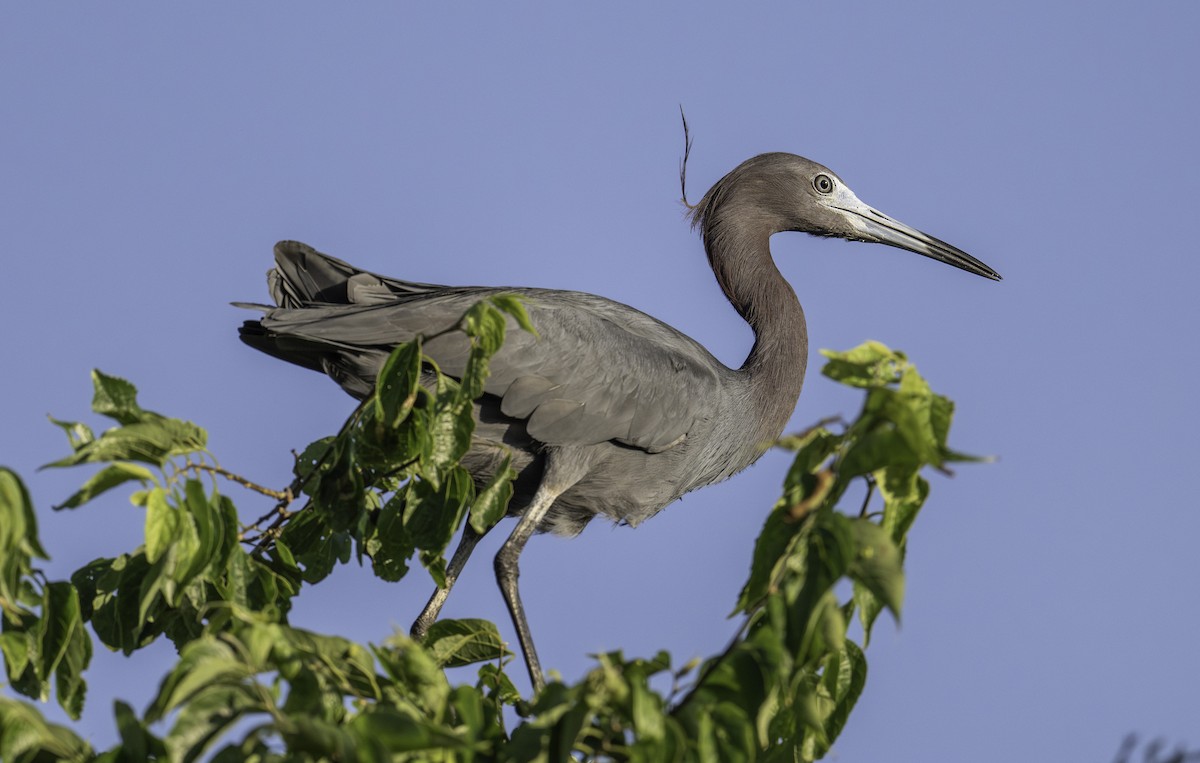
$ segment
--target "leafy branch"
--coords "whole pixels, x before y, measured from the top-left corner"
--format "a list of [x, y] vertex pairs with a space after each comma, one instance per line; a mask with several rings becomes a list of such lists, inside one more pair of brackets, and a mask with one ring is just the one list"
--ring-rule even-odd
[[[864, 406], [853, 422], [831, 418], [780, 442], [795, 458], [753, 551], [749, 575], [733, 610], [742, 625], [722, 653], [675, 667], [666, 651], [644, 660], [609, 651], [576, 683], [554, 682], [526, 701], [504, 672], [511, 657], [495, 626], [483, 620], [440, 620], [419, 644], [401, 633], [369, 646], [289, 626], [288, 611], [305, 584], [318, 584], [338, 564], [358, 559], [386, 581], [403, 578], [413, 556], [439, 582], [445, 573], [444, 549], [465, 521], [482, 530], [505, 516], [515, 474], [507, 466], [489, 483], [477, 484], [459, 463], [474, 432], [473, 402], [482, 392], [489, 361], [511, 325], [532, 330], [518, 302], [505, 297], [475, 306], [453, 329], [467, 338], [469, 357], [462, 379], [447, 378], [421, 351], [421, 338], [397, 348], [382, 368], [375, 388], [336, 435], [315, 442], [296, 457], [293, 483], [275, 491], [222, 468], [207, 452], [202, 428], [139, 408], [132, 383], [95, 372], [93, 410], [118, 424], [97, 437], [84, 423], [54, 422], [66, 432], [73, 452], [50, 466], [102, 465], [60, 508], [77, 508], [119, 485], [138, 483], [130, 501], [144, 513], [145, 543], [125, 555], [93, 560], [66, 581], [45, 581], [34, 562], [45, 558], [28, 495], [17, 474], [0, 469], [0, 643], [11, 690], [45, 702], [52, 692], [73, 719], [82, 711], [93, 638], [128, 655], [164, 636], [174, 641], [180, 656], [143, 714], [117, 703], [118, 745], [100, 755], [71, 731], [45, 722], [31, 704], [0, 698], [0, 753], [9, 761], [72, 760], [499, 760], [815, 760], [825, 755], [844, 727], [866, 681], [865, 649], [877, 616], [886, 610], [900, 616], [908, 534], [930, 490], [920, 471], [974, 459], [946, 446], [953, 404], [933, 391], [903, 354], [874, 343], [827, 356], [826, 377], [864, 391]], [[218, 477], [275, 500], [275, 505], [250, 525], [241, 525], [232, 501], [218, 490]], [[478, 665], [475, 683], [451, 686], [445, 668]], [[855, 480], [863, 480], [866, 496], [842, 507]], [[863, 633], [861, 646], [846, 635], [856, 614]], [[650, 686], [661, 681], [671, 684], [665, 695]]]

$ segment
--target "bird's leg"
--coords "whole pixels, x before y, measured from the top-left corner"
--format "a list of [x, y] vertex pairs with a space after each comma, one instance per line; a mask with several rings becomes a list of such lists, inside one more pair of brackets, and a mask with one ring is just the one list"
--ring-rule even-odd
[[517, 583], [519, 575], [518, 558], [525, 545], [549, 510], [555, 499], [570, 485], [549, 487], [544, 478], [533, 499], [510, 536], [503, 545], [495, 558], [495, 570], [497, 581], [510, 613], [526, 662], [535, 695], [544, 687], [544, 679], [520, 598]]
[[414, 639], [421, 640], [438, 617], [450, 591], [473, 550], [483, 535], [474, 531], [469, 522], [465, 527], [459, 543], [447, 567], [444, 585], [435, 590], [427, 604], [411, 627], [410, 633]]

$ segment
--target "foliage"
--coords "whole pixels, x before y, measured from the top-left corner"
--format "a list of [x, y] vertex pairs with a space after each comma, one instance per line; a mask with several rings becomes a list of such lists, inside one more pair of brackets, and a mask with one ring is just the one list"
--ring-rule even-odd
[[[93, 634], [105, 647], [129, 654], [166, 636], [180, 655], [144, 713], [116, 702], [117, 746], [99, 753], [69, 729], [47, 723], [31, 703], [0, 697], [0, 757], [7, 761], [274, 760], [554, 761], [572, 758], [641, 761], [816, 760], [839, 736], [866, 682], [864, 649], [877, 616], [886, 609], [898, 617], [904, 593], [903, 563], [907, 534], [930, 489], [919, 471], [966, 458], [945, 445], [954, 406], [932, 391], [902, 354], [872, 342], [845, 353], [827, 352], [826, 376], [866, 392], [861, 415], [848, 426], [829, 421], [781, 441], [796, 457], [754, 550], [750, 574], [734, 609], [743, 625], [724, 653], [676, 667], [665, 651], [645, 660], [613, 652], [597, 656], [597, 666], [573, 686], [555, 681], [530, 701], [522, 698], [504, 671], [513, 659], [493, 624], [478, 619], [437, 622], [419, 645], [401, 633], [369, 646], [289, 626], [291, 599], [354, 558], [388, 581], [404, 577], [414, 556], [437, 582], [445, 578], [444, 549], [465, 520], [481, 532], [504, 516], [515, 475], [506, 463], [490, 484], [476, 485], [458, 462], [473, 434], [472, 401], [481, 394], [489, 360], [511, 325], [533, 331], [519, 302], [500, 297], [472, 308], [455, 327], [470, 339], [470, 356], [462, 380], [447, 378], [421, 351], [421, 338], [396, 349], [380, 372], [375, 392], [356, 409], [338, 434], [312, 444], [297, 458], [293, 485], [281, 492], [264, 488], [222, 469], [205, 449], [205, 432], [193, 424], [140, 409], [133, 384], [95, 371], [93, 410], [117, 423], [98, 437], [83, 423], [55, 421], [67, 434], [73, 453], [49, 466], [102, 465], [59, 509], [77, 509], [118, 486], [137, 483], [130, 500], [145, 516], [145, 543], [128, 553], [87, 563], [67, 581], [46, 581], [34, 564], [47, 556], [38, 540], [35, 512], [17, 474], [0, 469], [0, 643], [11, 690], [45, 702], [52, 692], [72, 719], [82, 712]], [[276, 505], [256, 521], [243, 526], [218, 477], [272, 497]], [[443, 670], [478, 663], [475, 683], [453, 686]], [[838, 511], [856, 478], [867, 487], [859, 509]], [[863, 630], [862, 646], [846, 636], [855, 612]]]

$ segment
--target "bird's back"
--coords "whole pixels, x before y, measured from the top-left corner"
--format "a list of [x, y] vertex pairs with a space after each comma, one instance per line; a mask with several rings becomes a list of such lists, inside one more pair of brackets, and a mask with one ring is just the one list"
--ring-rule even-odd
[[[596, 513], [636, 525], [684, 493], [739, 471], [763, 450], [758, 443], [739, 443], [734, 433], [721, 433], [720, 442], [712, 438], [715, 422], [738, 419], [738, 412], [727, 410], [742, 403], [739, 378], [691, 338], [634, 308], [590, 294], [543, 289], [439, 286], [384, 277], [354, 267], [297, 242], [276, 245], [276, 268], [269, 273], [270, 292], [277, 306], [264, 308], [265, 316], [242, 326], [244, 342], [278, 358], [326, 373], [358, 399], [370, 393], [379, 369], [393, 347], [418, 335], [429, 337], [449, 329], [477, 301], [504, 292], [522, 298], [538, 336], [520, 331], [511, 320], [505, 344], [493, 358], [483, 398], [478, 402], [476, 444], [463, 463], [479, 481], [486, 480], [507, 451], [520, 475], [515, 512], [537, 485], [547, 448], [592, 448], [590, 473], [560, 497], [541, 529], [575, 535]], [[423, 349], [446, 375], [456, 376], [464, 370], [469, 345], [461, 332], [449, 332], [424, 342]]]

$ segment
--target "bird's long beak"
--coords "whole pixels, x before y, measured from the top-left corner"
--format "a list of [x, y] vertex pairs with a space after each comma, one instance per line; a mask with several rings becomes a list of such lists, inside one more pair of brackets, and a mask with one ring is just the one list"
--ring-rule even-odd
[[851, 194], [847, 193], [831, 205], [845, 213], [848, 219], [862, 235], [863, 240], [889, 245], [918, 253], [977, 275], [997, 281], [1002, 280], [1000, 275], [986, 264], [954, 246], [926, 234], [888, 216], [863, 203]]

